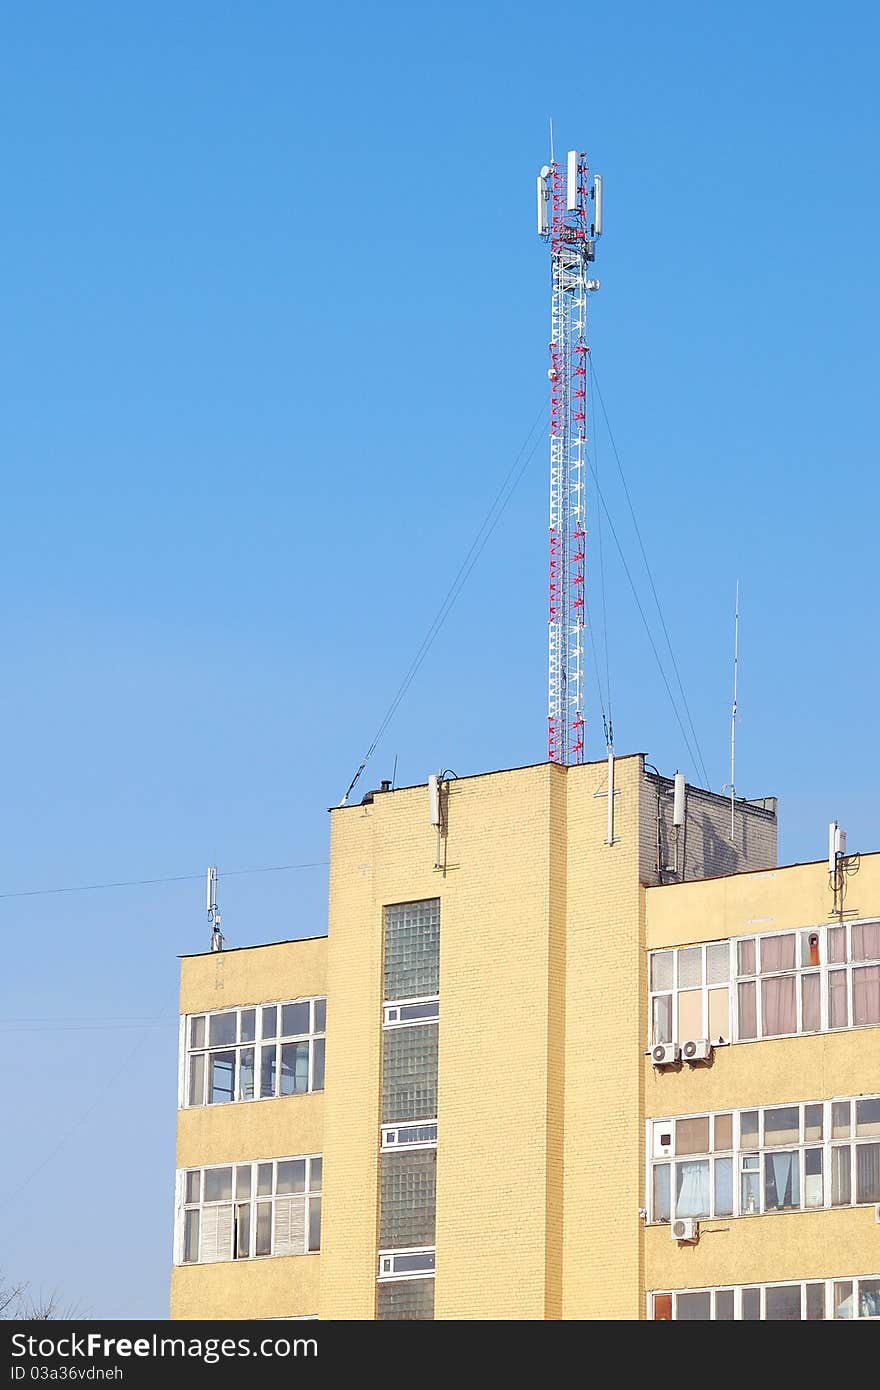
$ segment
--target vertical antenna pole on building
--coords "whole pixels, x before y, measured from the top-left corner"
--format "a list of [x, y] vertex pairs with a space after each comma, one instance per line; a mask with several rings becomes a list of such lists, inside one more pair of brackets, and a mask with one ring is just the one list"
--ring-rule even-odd
[[210, 924], [212, 929], [210, 951], [215, 952], [222, 951], [224, 940], [221, 930], [221, 917], [217, 902], [217, 892], [218, 870], [217, 866], [209, 866], [206, 879], [206, 908]]
[[549, 379], [550, 383], [550, 456], [548, 652], [548, 760], [568, 766], [584, 761], [585, 725], [583, 698], [583, 638], [585, 615], [585, 570], [586, 518], [584, 480], [587, 439], [587, 300], [590, 292], [599, 289], [599, 282], [588, 277], [588, 267], [595, 257], [595, 244], [602, 231], [602, 183], [596, 175], [590, 188], [586, 155], [571, 149], [563, 165], [555, 160], [551, 127], [551, 161], [538, 174], [538, 234], [549, 244], [551, 264], [551, 327]]
[[614, 754], [613, 745], [609, 742], [607, 750], [608, 786], [607, 827], [606, 844], [610, 845], [614, 844]]
[[731, 714], [730, 765], [730, 797], [731, 805], [730, 838], [734, 841], [735, 827], [735, 800], [736, 796], [735, 779], [735, 756], [737, 705], [738, 689], [738, 647], [739, 625], [739, 581], [737, 578], [735, 597], [734, 646], [733, 669], [733, 694]]

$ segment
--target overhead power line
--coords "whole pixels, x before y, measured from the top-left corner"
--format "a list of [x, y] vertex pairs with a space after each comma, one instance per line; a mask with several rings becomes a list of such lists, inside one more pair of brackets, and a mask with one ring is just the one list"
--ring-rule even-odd
[[[14, 891], [0, 893], [0, 900], [72, 893], [80, 893], [110, 889], [126, 888], [176, 883], [197, 880], [204, 880], [205, 870], [199, 872], [174, 876], [148, 878], [137, 880], [98, 882], [90, 884]], [[307, 861], [299, 863], [230, 870], [218, 873], [219, 878], [280, 872], [327, 866], [330, 861]]]
[[508, 505], [518, 484], [536, 451], [542, 435], [532, 442], [532, 437], [548, 411], [543, 403], [477, 532], [444, 598], [422, 640], [367, 750], [339, 804], [346, 805], [349, 797], [377, 748], [382, 737], [425, 659], [473, 569]]
[[[33, 1021], [0, 1020], [0, 1035], [23, 1034], [36, 1035], [51, 1032], [111, 1032], [127, 1030], [164, 1029], [176, 1020], [134, 1020], [127, 1022], [116, 1022], [101, 1020], [77, 1022], [58, 1022], [49, 1020]], [[21, 1021], [23, 1026], [18, 1026]]]
[[[708, 790], [710, 782], [673, 648], [631, 496], [601, 390], [594, 359], [591, 353], [592, 378], [599, 400], [605, 424], [620, 476], [630, 515], [667, 646], [668, 651], [696, 752], [695, 763], [704, 779], [704, 785]], [[673, 706], [690, 755], [694, 757], [674, 701]], [[651, 642], [659, 665], [659, 655], [651, 638]], [[664, 682], [672, 699], [672, 694], [664, 673]], [[639, 603], [639, 608], [647, 627], [646, 619]]]

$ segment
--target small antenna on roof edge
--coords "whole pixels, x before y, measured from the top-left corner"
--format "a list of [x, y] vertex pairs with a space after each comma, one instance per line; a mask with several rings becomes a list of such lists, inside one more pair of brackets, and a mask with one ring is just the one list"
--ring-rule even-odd
[[550, 161], [551, 167], [554, 162], [554, 141], [553, 120], [552, 115], [549, 118], [549, 130], [550, 152]]

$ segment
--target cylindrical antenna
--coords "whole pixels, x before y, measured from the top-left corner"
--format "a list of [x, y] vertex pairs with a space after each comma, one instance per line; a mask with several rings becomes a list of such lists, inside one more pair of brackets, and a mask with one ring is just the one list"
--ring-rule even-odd
[[548, 210], [549, 192], [543, 169], [537, 178], [537, 229], [539, 236], [546, 237], [549, 232], [549, 214]]
[[685, 776], [677, 770], [674, 776], [673, 805], [673, 826], [678, 829], [684, 825], [685, 817]]
[[440, 789], [442, 779], [439, 774], [431, 774], [428, 779], [429, 809], [430, 824], [438, 828], [441, 824]]
[[206, 888], [206, 909], [212, 929], [210, 948], [212, 952], [222, 951], [224, 940], [221, 930], [221, 916], [217, 903], [217, 890], [218, 870], [217, 866], [209, 866], [207, 871]]
[[594, 208], [593, 225], [594, 234], [597, 238], [602, 235], [603, 217], [603, 209], [602, 176], [598, 174], [594, 176], [593, 189]]
[[739, 623], [739, 581], [737, 579], [735, 597], [734, 649], [733, 668], [733, 692], [731, 716], [730, 763], [730, 790], [731, 808], [730, 837], [733, 842], [735, 830], [735, 800], [736, 796], [735, 779], [735, 745], [738, 687], [738, 645]]
[[580, 207], [578, 169], [578, 151], [569, 149], [567, 156], [567, 174], [566, 179], [567, 211], [575, 211]]
[[210, 915], [215, 911], [217, 906], [216, 895], [217, 876], [218, 872], [216, 866], [209, 866], [207, 871], [206, 886], [206, 910]]

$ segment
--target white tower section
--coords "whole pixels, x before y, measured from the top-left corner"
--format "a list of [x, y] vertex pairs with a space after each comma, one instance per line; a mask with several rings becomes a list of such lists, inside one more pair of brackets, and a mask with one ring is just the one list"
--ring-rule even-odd
[[597, 238], [602, 232], [602, 179], [597, 175], [590, 189], [586, 155], [569, 150], [564, 168], [554, 161], [542, 168], [538, 177], [538, 234], [550, 245], [551, 260], [550, 429], [548, 760], [568, 765], [584, 761], [583, 639], [585, 616], [586, 517], [584, 471], [587, 437], [587, 304], [589, 293], [599, 288], [599, 281], [588, 277]]

